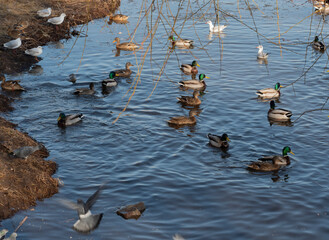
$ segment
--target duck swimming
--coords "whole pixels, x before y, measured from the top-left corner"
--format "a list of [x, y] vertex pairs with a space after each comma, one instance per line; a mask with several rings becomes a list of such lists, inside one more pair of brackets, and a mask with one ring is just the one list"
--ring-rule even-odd
[[319, 40], [318, 36], [315, 36], [315, 38], [312, 44], [312, 47], [317, 50], [322, 51], [323, 51], [327, 48], [326, 47], [323, 42], [319, 41]]
[[201, 90], [205, 88], [206, 86], [206, 82], [205, 84], [204, 78], [210, 78], [203, 74], [199, 74], [199, 80], [188, 80], [179, 82], [180, 85], [185, 88], [188, 88], [197, 90]]
[[280, 96], [280, 88], [281, 86], [279, 82], [274, 86], [274, 90], [273, 88], [267, 88], [260, 90], [259, 90], [255, 93], [261, 98], [265, 98], [269, 99], [274, 98], [279, 98]]
[[4, 75], [0, 75], [1, 86], [3, 90], [12, 91], [25, 91], [25, 89], [19, 84], [20, 80], [16, 80], [6, 81], [6, 79]]
[[184, 105], [193, 106], [199, 106], [201, 104], [201, 100], [197, 97], [200, 95], [199, 91], [194, 91], [193, 93], [193, 97], [189, 96], [185, 96], [177, 97], [177, 100]]
[[183, 73], [188, 75], [192, 74], [196, 75], [198, 72], [198, 68], [197, 70], [196, 66], [200, 67], [201, 66], [197, 63], [198, 62], [194, 60], [192, 63], [193, 64], [182, 64], [180, 68], [180, 69]]
[[74, 93], [74, 94], [79, 95], [93, 95], [95, 92], [94, 87], [94, 83], [90, 83], [89, 85], [89, 89], [87, 88], [80, 88], [75, 90]]
[[121, 14], [117, 14], [113, 15], [114, 14], [110, 13], [109, 18], [110, 21], [120, 21], [118, 22], [123, 21], [127, 21], [129, 17], [129, 16]]
[[123, 69], [116, 70], [112, 71], [114, 72], [116, 77], [130, 77], [131, 73], [132, 75], [132, 70], [130, 68], [131, 66], [135, 66], [133, 65], [129, 62], [127, 62], [125, 66], [127, 68]]
[[189, 117], [183, 116], [173, 117], [169, 120], [167, 121], [169, 125], [176, 126], [190, 125], [194, 125], [196, 124], [196, 120], [195, 115], [196, 115], [196, 111], [191, 110], [189, 113]]
[[265, 161], [269, 161], [280, 160], [277, 162], [281, 165], [289, 165], [290, 163], [290, 159], [288, 155], [288, 153], [295, 155], [292, 151], [290, 147], [289, 146], [285, 146], [282, 150], [282, 155], [266, 156], [264, 156], [258, 159], [258, 160]]
[[112, 43], [116, 42], [116, 48], [120, 50], [133, 51], [139, 48], [139, 46], [131, 42], [126, 42], [120, 43], [120, 40], [117, 36]]
[[102, 86], [105, 87], [114, 87], [118, 85], [118, 82], [114, 79], [115, 75], [116, 75], [114, 71], [112, 71], [111, 73], [110, 71], [109, 78], [106, 79], [102, 81]]
[[268, 112], [268, 118], [275, 120], [279, 120], [284, 121], [290, 120], [291, 115], [292, 117], [292, 113], [291, 111], [279, 108], [280, 109], [275, 109], [275, 102], [272, 100], [270, 103], [270, 108]]
[[230, 140], [227, 134], [225, 133], [220, 136], [208, 133], [209, 143], [211, 146], [219, 148], [227, 148], [229, 147], [229, 143], [228, 143]]
[[60, 113], [58, 118], [57, 121], [59, 127], [64, 127], [68, 126], [73, 125], [81, 121], [82, 121], [83, 116], [84, 118], [83, 114], [80, 113], [78, 114], [65, 115], [65, 113]]
[[185, 39], [177, 39], [176, 39], [173, 35], [169, 36], [168, 40], [170, 40], [172, 44], [173, 49], [174, 47], [187, 48], [192, 48], [193, 46], [194, 41], [193, 40]]

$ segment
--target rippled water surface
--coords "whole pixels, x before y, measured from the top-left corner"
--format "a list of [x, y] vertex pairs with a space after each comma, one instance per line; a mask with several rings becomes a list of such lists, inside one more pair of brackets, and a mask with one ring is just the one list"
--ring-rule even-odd
[[[278, 44], [277, 1], [258, 1], [259, 9], [250, 0], [250, 12], [244, 1], [240, 1], [238, 10], [236, 1], [220, 0], [220, 8], [233, 16], [219, 14], [221, 24], [228, 24], [223, 36], [209, 35], [207, 20], [216, 21], [214, 4], [201, 1], [185, 2], [172, 1], [164, 4], [159, 25], [150, 48], [148, 34], [158, 17], [162, 5], [156, 5], [144, 19], [145, 7], [141, 14], [142, 20], [136, 31], [134, 40], [139, 43], [146, 39], [141, 50], [134, 53], [122, 51], [118, 57], [112, 42], [117, 36], [126, 41], [129, 33], [133, 34], [139, 19], [142, 2], [122, 0], [121, 12], [130, 15], [128, 25], [107, 24], [105, 19], [95, 20], [88, 25], [88, 37], [79, 39], [66, 59], [76, 39], [46, 46], [37, 70], [6, 78], [22, 80], [22, 85], [27, 89], [14, 104], [16, 110], [5, 116], [42, 143], [50, 150], [50, 159], [58, 163], [57, 177], [64, 183], [58, 194], [37, 204], [34, 211], [21, 211], [12, 218], [2, 222], [3, 227], [13, 230], [25, 216], [30, 217], [19, 230], [19, 239], [171, 239], [176, 232], [188, 239], [301, 239], [327, 239], [329, 231], [328, 150], [329, 117], [327, 111], [308, 112], [290, 126], [271, 125], [266, 118], [270, 103], [257, 100], [255, 90], [272, 86], [278, 81], [284, 86], [278, 106], [293, 111], [293, 122], [305, 111], [322, 108], [328, 96], [327, 52], [322, 55], [307, 44], [318, 34], [324, 37], [329, 33], [327, 21], [323, 24], [321, 16], [315, 14], [294, 27], [299, 21], [312, 14], [312, 4], [305, 1], [278, 1], [280, 30], [283, 34], [281, 38], [282, 50]], [[176, 97], [193, 93], [180, 90], [177, 83], [190, 77], [181, 74], [178, 66], [183, 63], [190, 63], [196, 58], [200, 65], [199, 71], [209, 76], [195, 127], [172, 128], [165, 122], [173, 116], [188, 115], [189, 110], [177, 103]], [[75, 232], [71, 227], [77, 219], [77, 213], [64, 207], [57, 201], [62, 197], [74, 201], [78, 198], [86, 200], [104, 181], [110, 181], [93, 208], [94, 213], [104, 212], [104, 216], [99, 228], [87, 235]], [[289, 145], [295, 154], [291, 165], [275, 173], [256, 174], [245, 169], [247, 164], [266, 154], [280, 154], [284, 145]], [[130, 79], [122, 79], [117, 87], [107, 95], [102, 95], [101, 82], [111, 70], [122, 68], [127, 61], [132, 61], [134, 73]], [[171, 13], [175, 16], [180, 8], [175, 28], [178, 35], [195, 40], [195, 48], [189, 51], [177, 49], [169, 54], [167, 39], [174, 21]], [[139, 202], [143, 200], [147, 209], [138, 220], [125, 220], [115, 214], [118, 207]], [[60, 112], [71, 113], [82, 112], [85, 116], [83, 122], [64, 130], [57, 127], [56, 120]], [[231, 140], [229, 152], [225, 153], [209, 146], [207, 136], [209, 132], [216, 134], [227, 133]], [[76, 96], [72, 94], [75, 88], [88, 86], [89, 82], [94, 82], [97, 92], [95, 96]], [[128, 107], [116, 123], [112, 123], [125, 106], [134, 89], [138, 67], [141, 72], [140, 82]], [[267, 64], [257, 61], [257, 47], [261, 43], [270, 55]], [[78, 79], [76, 85], [66, 81], [71, 73], [75, 73]], [[164, 73], [157, 82], [160, 71], [166, 61]], [[258, 39], [254, 28], [261, 34]], [[153, 96], [149, 96], [157, 83]]]

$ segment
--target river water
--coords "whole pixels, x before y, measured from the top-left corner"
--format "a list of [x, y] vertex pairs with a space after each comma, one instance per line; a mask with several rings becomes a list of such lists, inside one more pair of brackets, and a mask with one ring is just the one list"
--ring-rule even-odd
[[[220, 22], [229, 25], [219, 39], [217, 34], [210, 35], [206, 20], [216, 20], [214, 4], [201, 1], [164, 3], [162, 19], [153, 39], [152, 48], [147, 51], [151, 39], [145, 41], [141, 50], [134, 53], [121, 51], [120, 56], [116, 56], [114, 38], [118, 36], [125, 41], [135, 29], [143, 3], [142, 17], [150, 4], [139, 1], [121, 1], [121, 12], [130, 15], [129, 24], [107, 24], [105, 19], [95, 20], [88, 25], [88, 38], [80, 37], [70, 53], [76, 38], [44, 47], [43, 59], [34, 70], [6, 78], [22, 80], [22, 85], [27, 89], [14, 104], [16, 110], [5, 116], [37, 140], [43, 142], [50, 152], [50, 159], [58, 163], [58, 171], [54, 176], [64, 182], [57, 195], [39, 202], [33, 211], [22, 211], [1, 224], [12, 231], [26, 215], [30, 217], [18, 231], [18, 239], [130, 239], [139, 240], [170, 239], [177, 233], [188, 239], [236, 239], [327, 239], [329, 231], [328, 142], [329, 124], [328, 111], [315, 111], [306, 113], [294, 122], [305, 111], [322, 108], [328, 96], [327, 53], [321, 54], [307, 44], [322, 31], [321, 39], [328, 35], [328, 23], [318, 15], [314, 15], [295, 26], [295, 24], [313, 13], [312, 4], [306, 1], [278, 0], [278, 7], [275, 1], [258, 1], [259, 10], [251, 0], [249, 9], [244, 1], [239, 1], [239, 9], [236, 1], [222, 0], [219, 7], [233, 16], [219, 14]], [[177, 83], [190, 77], [181, 74], [178, 65], [191, 62], [195, 59], [200, 63], [199, 72], [208, 75], [207, 87], [201, 97], [202, 103], [198, 110], [197, 123], [194, 127], [172, 128], [165, 122], [173, 116], [188, 115], [189, 111], [177, 103], [176, 96], [191, 95], [193, 91], [181, 91]], [[78, 214], [60, 204], [59, 199], [65, 198], [74, 201], [79, 198], [86, 200], [103, 183], [108, 181], [107, 186], [93, 207], [93, 213], [105, 213], [102, 221], [96, 230], [86, 235], [73, 231], [72, 227]], [[293, 111], [291, 126], [271, 125], [266, 117], [270, 102], [257, 101], [256, 90], [273, 86], [278, 81], [284, 86], [278, 106]], [[280, 154], [287, 144], [295, 154], [290, 165], [276, 173], [254, 173], [247, 170], [246, 165], [263, 155]], [[122, 68], [127, 61], [133, 62], [134, 73], [130, 79], [121, 79], [118, 86], [108, 94], [102, 94], [101, 83], [111, 70]], [[169, 53], [167, 40], [173, 21], [168, 5], [174, 17], [180, 9], [174, 30], [183, 37], [195, 39], [195, 47], [191, 51], [179, 49]], [[156, 4], [138, 26], [134, 39], [138, 44], [143, 41], [159, 15], [161, 6]], [[115, 213], [118, 207], [139, 202], [145, 202], [146, 210], [138, 220], [125, 220]], [[82, 112], [85, 116], [83, 122], [65, 129], [58, 128], [56, 120], [60, 112], [71, 113]], [[231, 140], [228, 153], [208, 146], [207, 133], [220, 134], [226, 132]], [[72, 94], [75, 88], [86, 87], [94, 81], [97, 93], [93, 96], [76, 96]], [[138, 68], [141, 72], [140, 81], [126, 110], [115, 124], [112, 123], [125, 106], [134, 88]], [[265, 52], [270, 52], [267, 65], [257, 60], [257, 47], [261, 42]], [[279, 25], [281, 33], [293, 28], [281, 36], [282, 49], [278, 43], [277, 6], [279, 9]], [[66, 81], [73, 72], [77, 77], [77, 84]], [[158, 82], [158, 76], [166, 60], [165, 70]], [[256, 28], [266, 39], [252, 31]], [[156, 83], [156, 89], [150, 97]]]

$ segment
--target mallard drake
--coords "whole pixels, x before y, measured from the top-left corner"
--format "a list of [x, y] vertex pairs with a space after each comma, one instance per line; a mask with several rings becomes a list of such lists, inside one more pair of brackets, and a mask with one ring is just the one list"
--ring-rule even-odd
[[229, 147], [229, 143], [228, 143], [230, 140], [227, 134], [225, 133], [220, 136], [208, 133], [209, 143], [211, 146], [219, 148], [227, 148]]
[[280, 88], [281, 86], [279, 82], [274, 86], [274, 90], [273, 88], [267, 88], [260, 90], [259, 89], [256, 93], [259, 97], [264, 98], [270, 98], [268, 99], [275, 98], [279, 98], [280, 96]]
[[199, 80], [191, 80], [183, 81], [179, 82], [180, 85], [185, 88], [189, 88], [197, 90], [204, 89], [206, 86], [206, 82], [205, 84], [204, 78], [210, 78], [208, 77], [204, 74], [199, 74]]
[[1, 85], [1, 86], [3, 90], [12, 91], [25, 91], [25, 89], [19, 84], [20, 80], [16, 80], [6, 81], [6, 79], [4, 75], [0, 75]]
[[89, 89], [87, 88], [80, 88], [75, 90], [74, 93], [74, 94], [79, 95], [93, 95], [95, 92], [94, 87], [94, 83], [90, 83], [89, 85]]
[[315, 38], [312, 44], [312, 47], [317, 50], [322, 51], [323, 51], [327, 48], [326, 47], [323, 42], [319, 41], [319, 40], [318, 36], [315, 36]]
[[170, 36], [169, 36], [168, 40], [171, 40], [172, 44], [172, 47], [176, 47], [187, 48], [193, 47], [194, 40], [193, 42], [193, 40], [185, 39], [177, 39], [172, 35]]
[[198, 68], [197, 70], [196, 66], [200, 67], [201, 66], [197, 63], [198, 62], [194, 60], [192, 63], [193, 64], [182, 64], [180, 68], [180, 69], [183, 73], [188, 74], [186, 75], [192, 74], [196, 75], [198, 72]]
[[84, 116], [81, 113], [77, 114], [65, 115], [65, 113], [60, 113], [58, 118], [57, 121], [59, 127], [64, 127], [72, 125], [77, 123], [81, 121]]
[[277, 160], [277, 164], [282, 165], [289, 165], [290, 163], [290, 159], [288, 155], [288, 153], [295, 155], [292, 151], [290, 147], [289, 146], [285, 146], [282, 150], [282, 155], [266, 156], [264, 156], [258, 159], [258, 160], [265, 161], [272, 161]]
[[196, 115], [196, 111], [191, 110], [189, 113], [189, 117], [183, 116], [173, 117], [169, 120], [167, 121], [169, 125], [177, 126], [188, 125], [192, 125], [196, 124], [196, 120], [195, 115]]
[[139, 48], [139, 46], [131, 42], [128, 42], [120, 43], [120, 40], [117, 36], [112, 43], [116, 42], [116, 48], [121, 50], [132, 51], [133, 51]]
[[270, 103], [270, 108], [268, 112], [268, 118], [275, 120], [281, 120], [285, 121], [290, 120], [291, 115], [292, 117], [292, 113], [291, 111], [279, 108], [280, 109], [275, 109], [275, 102], [272, 100]]
[[228, 26], [226, 25], [220, 25], [214, 26], [212, 22], [213, 21], [208, 20], [210, 21], [208, 21], [205, 23], [209, 25], [209, 32], [213, 32], [216, 33], [221, 32]]
[[249, 170], [256, 171], [268, 172], [269, 171], [277, 171], [281, 168], [282, 164], [280, 164], [280, 160], [278, 159], [277, 159], [270, 162], [253, 162], [247, 167]]
[[177, 97], [177, 100], [183, 104], [183, 105], [196, 106], [200, 105], [201, 104], [201, 100], [197, 97], [200, 95], [199, 91], [194, 91], [193, 93], [193, 97], [189, 96], [185, 96]]
[[114, 79], [115, 75], [115, 73], [113, 70], [111, 73], [110, 71], [109, 78], [103, 80], [102, 82], [102, 86], [105, 87], [113, 87], [117, 86], [118, 82]]
[[121, 14], [117, 14], [113, 15], [114, 14], [110, 13], [109, 18], [110, 21], [127, 21], [129, 17], [129, 16]]
[[114, 72], [116, 77], [130, 77], [130, 76], [132, 72], [133, 71], [129, 68], [132, 66], [135, 66], [133, 65], [129, 62], [127, 62], [125, 66], [127, 68], [123, 69], [116, 70], [112, 71]]
[[264, 53], [263, 50], [263, 46], [262, 45], [258, 45], [260, 46], [255, 47], [259, 49], [258, 52], [257, 58], [260, 59], [267, 59], [268, 57], [268, 53]]

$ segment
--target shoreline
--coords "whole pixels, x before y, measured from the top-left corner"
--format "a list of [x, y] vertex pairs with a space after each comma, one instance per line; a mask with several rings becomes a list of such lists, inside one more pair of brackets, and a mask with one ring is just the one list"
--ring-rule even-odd
[[[0, 0], [0, 15], [1, 19], [6, 19], [5, 23], [0, 28], [0, 74], [10, 74], [29, 70], [32, 65], [38, 62], [35, 58], [25, 54], [24, 51], [31, 48], [45, 45], [50, 42], [65, 39], [69, 39], [73, 35], [72, 31], [72, 27], [90, 22], [91, 20], [105, 17], [112, 13], [120, 6], [121, 0], [33, 0], [26, 3], [18, 1], [8, 0], [9, 1]], [[23, 146], [37, 146], [39, 143], [27, 134], [16, 129], [17, 125], [8, 121], [0, 116], [0, 167], [2, 170], [0, 173], [0, 221], [13, 216], [17, 211], [29, 209], [32, 206], [36, 206], [36, 201], [48, 198], [57, 193], [59, 188], [59, 180], [52, 177], [57, 169], [57, 164], [49, 160], [44, 160], [50, 155], [45, 147], [35, 152], [26, 159], [17, 158], [10, 156], [10, 152]], [[3, 47], [3, 43], [7, 42], [14, 39], [9, 30], [14, 28], [15, 25], [28, 22], [28, 26], [22, 31], [22, 46], [13, 51]], [[47, 23], [47, 18], [41, 18], [37, 16], [36, 11], [52, 6], [53, 12], [49, 18], [58, 16], [64, 11], [67, 16], [62, 24], [57, 29], [52, 25]], [[11, 105], [12, 99], [0, 93], [0, 113], [1, 113], [15, 110]]]

